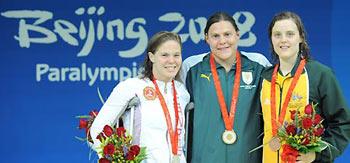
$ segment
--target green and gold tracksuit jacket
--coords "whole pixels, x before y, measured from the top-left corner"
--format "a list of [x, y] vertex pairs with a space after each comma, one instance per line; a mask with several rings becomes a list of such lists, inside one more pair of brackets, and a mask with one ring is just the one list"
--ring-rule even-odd
[[[261, 162], [262, 156], [262, 149], [249, 154], [249, 151], [262, 144], [262, 136], [258, 136], [263, 133], [263, 128], [259, 95], [261, 83], [261, 74], [264, 67], [258, 63], [250, 60], [245, 56], [241, 54], [242, 68], [242, 73], [241, 77], [238, 101], [235, 116], [233, 128], [237, 135], [237, 139], [235, 143], [230, 145], [225, 144], [222, 139], [222, 135], [225, 130], [224, 122], [222, 116], [219, 105], [216, 91], [214, 85], [209, 62], [209, 54], [203, 58], [203, 61], [193, 66], [187, 74], [186, 85], [191, 96], [191, 99], [194, 103], [193, 130], [192, 145], [192, 163], [250, 163]], [[231, 102], [233, 85], [237, 66], [233, 65], [230, 71], [226, 72], [225, 68], [216, 63], [216, 67], [221, 84], [225, 101], [228, 108], [230, 108]]]
[[[323, 125], [326, 129], [322, 137], [323, 140], [333, 145], [335, 148], [331, 147], [326, 149], [320, 153], [316, 153], [316, 158], [315, 162], [331, 162], [344, 151], [350, 139], [350, 112], [340, 87], [331, 69], [313, 60], [308, 60], [295, 88], [292, 93], [291, 99], [288, 105], [284, 121], [291, 121], [290, 109], [303, 108], [310, 103], [317, 103], [316, 112], [324, 118]], [[260, 101], [261, 101], [264, 124], [264, 136], [263, 143], [265, 144], [263, 148], [263, 163], [277, 163], [282, 162], [280, 156], [282, 152], [282, 149], [274, 153], [270, 148], [267, 143], [271, 140], [272, 136], [270, 100], [271, 79], [274, 67], [265, 69], [262, 75], [263, 79]], [[281, 105], [283, 105], [287, 92], [301, 59], [298, 59], [296, 64], [290, 73], [283, 77], [279, 71], [276, 83], [276, 113], [278, 116], [281, 111]]]

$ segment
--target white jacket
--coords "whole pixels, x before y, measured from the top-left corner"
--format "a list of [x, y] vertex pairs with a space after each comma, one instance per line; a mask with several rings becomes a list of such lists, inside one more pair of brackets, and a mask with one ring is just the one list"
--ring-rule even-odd
[[[147, 160], [142, 161], [145, 163], [166, 163], [171, 161], [172, 154], [171, 149], [170, 137], [167, 130], [166, 120], [160, 103], [158, 98], [151, 100], [146, 99], [144, 95], [144, 89], [147, 87], [155, 88], [151, 80], [148, 79], [130, 78], [118, 84], [115, 88], [101, 109], [93, 123], [90, 130], [94, 142], [93, 146], [97, 152], [102, 149], [95, 148], [100, 146], [100, 142], [96, 137], [103, 129], [106, 124], [111, 125], [116, 123], [125, 110], [125, 106], [132, 97], [138, 96], [140, 100], [140, 106], [136, 108], [135, 112], [134, 129], [133, 137], [141, 147], [146, 147], [147, 155]], [[189, 101], [189, 95], [182, 83], [175, 81], [175, 85], [179, 108], [179, 120], [178, 129], [180, 134], [179, 137], [179, 150], [178, 152], [181, 156], [181, 163], [185, 163], [186, 161], [183, 151], [185, 130], [184, 127], [185, 123], [184, 112], [186, 105]], [[161, 81], [157, 81], [158, 86], [167, 104], [174, 129], [175, 123], [175, 116], [173, 98], [173, 91], [171, 82], [166, 83]]]

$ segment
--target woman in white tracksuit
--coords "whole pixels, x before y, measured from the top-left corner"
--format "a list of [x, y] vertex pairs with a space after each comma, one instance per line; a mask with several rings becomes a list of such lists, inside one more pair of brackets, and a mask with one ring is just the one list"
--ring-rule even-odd
[[131, 78], [119, 83], [115, 88], [101, 109], [98, 115], [91, 126], [90, 132], [94, 143], [93, 147], [97, 150], [102, 150], [98, 148], [100, 143], [96, 137], [103, 129], [104, 125], [114, 125], [125, 111], [125, 107], [132, 97], [137, 96], [140, 100], [140, 104], [135, 110], [133, 136], [133, 143], [138, 144], [142, 147], [146, 147], [147, 159], [142, 162], [148, 163], [157, 163], [178, 162], [185, 163], [186, 161], [183, 151], [185, 130], [184, 129], [184, 110], [186, 105], [189, 101], [189, 95], [183, 84], [175, 80], [175, 76], [177, 75], [182, 63], [181, 51], [182, 49], [180, 37], [176, 34], [171, 32], [159, 32], [152, 37], [148, 43], [147, 52], [141, 77], [135, 78]]

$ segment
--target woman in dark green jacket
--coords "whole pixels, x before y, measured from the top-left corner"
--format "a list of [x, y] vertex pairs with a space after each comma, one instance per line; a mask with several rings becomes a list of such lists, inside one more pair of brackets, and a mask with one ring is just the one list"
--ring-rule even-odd
[[249, 54], [238, 51], [239, 31], [234, 19], [229, 15], [223, 12], [219, 12], [214, 14], [209, 18], [204, 32], [206, 42], [210, 47], [210, 52], [199, 58], [202, 60], [188, 70], [186, 81], [186, 85], [191, 96], [191, 100], [194, 102], [193, 127], [192, 148], [192, 153], [191, 162], [194, 163], [249, 163], [261, 162], [261, 150], [251, 153], [248, 151], [261, 144], [262, 137], [258, 137], [262, 132], [261, 107], [259, 101], [259, 96], [261, 77], [263, 66], [250, 58], [265, 58], [260, 54]]

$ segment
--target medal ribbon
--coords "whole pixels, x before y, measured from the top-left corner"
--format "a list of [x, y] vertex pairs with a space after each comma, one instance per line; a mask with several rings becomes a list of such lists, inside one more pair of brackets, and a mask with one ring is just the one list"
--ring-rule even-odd
[[[292, 82], [289, 87], [289, 88], [285, 97], [285, 100], [282, 107], [281, 112], [279, 115], [278, 120], [279, 124], [282, 124], [284, 120], [287, 108], [291, 98], [292, 93], [300, 77], [304, 67], [306, 63], [305, 59], [302, 59], [299, 65], [293, 78]], [[277, 73], [279, 66], [279, 64], [277, 64], [274, 68], [271, 81], [271, 96], [270, 94], [271, 102], [271, 114], [272, 132], [273, 136], [276, 136], [277, 134], [277, 129], [276, 108], [276, 91], [275, 89], [277, 77]]]
[[241, 76], [241, 60], [239, 52], [237, 50], [236, 55], [236, 61], [237, 59], [236, 67], [236, 71], [235, 75], [234, 86], [232, 90], [232, 97], [231, 102], [230, 113], [228, 116], [227, 107], [227, 106], [225, 102], [223, 93], [221, 85], [216, 68], [216, 67], [213, 54], [210, 55], [210, 65], [213, 76], [214, 85], [216, 90], [217, 96], [219, 102], [220, 108], [224, 122], [226, 130], [231, 131], [233, 130], [235, 114], [236, 112], [236, 108], [239, 91], [240, 80]]
[[174, 80], [172, 80], [173, 93], [173, 97], [175, 116], [175, 130], [173, 130], [171, 119], [169, 112], [169, 110], [163, 96], [162, 95], [156, 82], [154, 78], [152, 81], [155, 86], [156, 90], [157, 96], [161, 104], [162, 108], [166, 121], [169, 135], [170, 135], [171, 144], [172, 148], [172, 153], [175, 155], [177, 155], [178, 149], [178, 136], [177, 129], [179, 117], [178, 108], [177, 95], [175, 87]]

